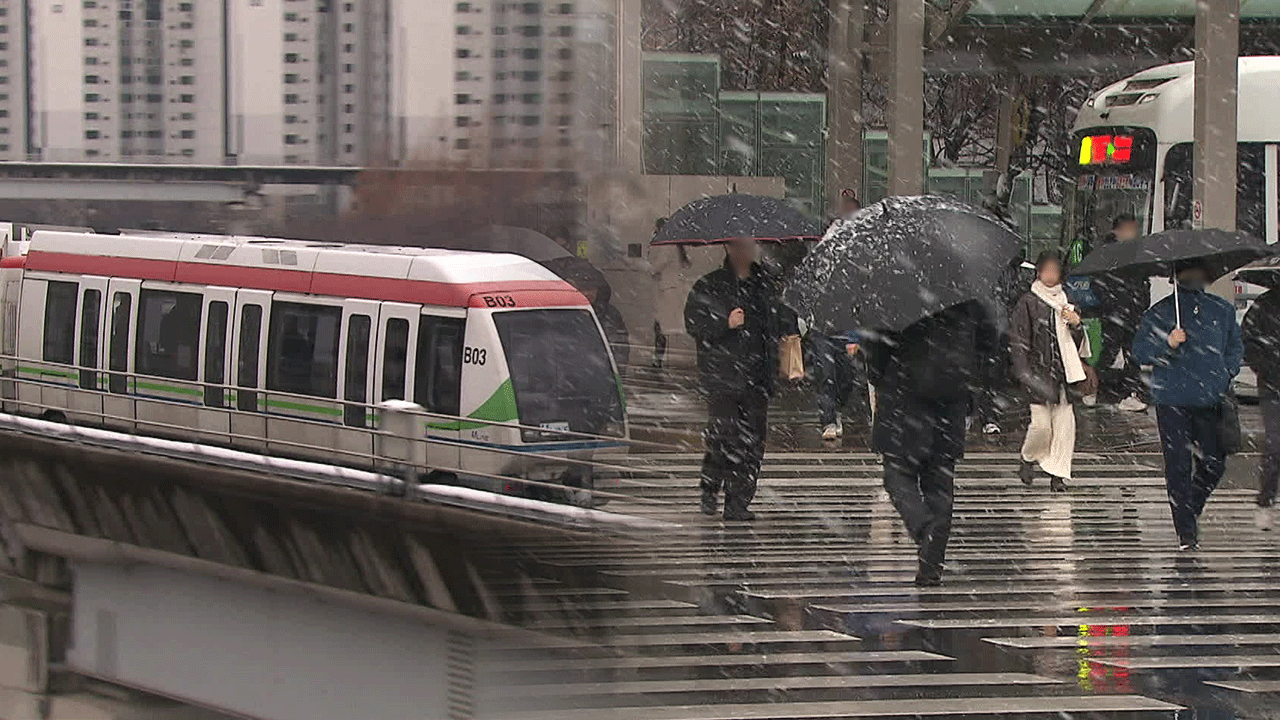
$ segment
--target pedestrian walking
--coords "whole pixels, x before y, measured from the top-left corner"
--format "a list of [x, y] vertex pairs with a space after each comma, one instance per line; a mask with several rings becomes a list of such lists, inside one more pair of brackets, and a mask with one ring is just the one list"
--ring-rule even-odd
[[1204, 259], [1188, 259], [1174, 263], [1175, 292], [1146, 311], [1134, 342], [1133, 355], [1138, 363], [1154, 366], [1152, 388], [1165, 464], [1165, 475], [1172, 516], [1182, 551], [1199, 549], [1198, 521], [1209, 498], [1225, 472], [1226, 450], [1220, 434], [1224, 403], [1233, 378], [1240, 372], [1243, 348], [1233, 304], [1205, 291], [1211, 274]]
[[[1142, 377], [1140, 364], [1134, 360], [1131, 350], [1135, 332], [1150, 304], [1150, 283], [1148, 278], [1138, 274], [1104, 274], [1094, 278], [1091, 285], [1099, 302], [1097, 312], [1101, 322], [1102, 346], [1097, 365], [1100, 371], [1101, 388], [1118, 398], [1117, 407], [1124, 411], [1143, 412], [1148, 408], [1148, 391]], [[1120, 214], [1113, 221], [1113, 229], [1103, 240], [1101, 247], [1132, 241], [1141, 233], [1139, 223], [1133, 215]]]
[[[983, 434], [989, 436], [1000, 435], [1003, 431], [1001, 423], [1003, 413], [1013, 402], [1011, 388], [1012, 364], [1008, 335], [1002, 333], [989, 356], [981, 359], [981, 376], [978, 390], [974, 397], [975, 410]], [[999, 282], [998, 299], [1008, 315], [1012, 315], [1026, 288], [1034, 278], [1034, 265], [1018, 258], [1010, 262]]]
[[1260, 467], [1256, 522], [1261, 530], [1271, 530], [1275, 525], [1274, 507], [1280, 482], [1280, 290], [1272, 289], [1257, 298], [1244, 319], [1242, 334], [1245, 362], [1256, 372], [1264, 429], [1264, 451]]
[[934, 586], [941, 582], [952, 521], [955, 463], [963, 456], [966, 413], [977, 378], [979, 361], [995, 340], [984, 310], [977, 302], [964, 302], [915, 323], [900, 332], [886, 334], [863, 344], [876, 393], [876, 409], [872, 435], [873, 449], [884, 456], [884, 486], [918, 548], [917, 586]]
[[1051, 478], [1051, 492], [1065, 492], [1071, 477], [1076, 425], [1072, 399], [1095, 392], [1096, 376], [1082, 358], [1091, 355], [1088, 339], [1083, 330], [1080, 314], [1069, 301], [1062, 283], [1063, 267], [1057, 253], [1045, 252], [1036, 261], [1036, 279], [1011, 313], [1010, 350], [1015, 375], [1031, 399], [1031, 419], [1021, 451], [1020, 478], [1025, 485], [1032, 485], [1037, 464]]
[[[841, 412], [846, 406], [857, 382], [857, 372], [853, 363], [859, 349], [858, 334], [824, 335], [815, 332], [811, 334], [810, 343], [815, 361], [815, 375], [823, 441], [834, 441], [843, 437], [844, 430]], [[835, 222], [846, 221], [863, 208], [855, 191], [848, 187], [841, 191], [839, 198], [839, 216]]]
[[816, 332], [811, 334], [811, 345], [815, 362], [815, 371], [823, 441], [834, 441], [843, 437], [843, 419], [842, 414], [857, 383], [857, 372], [853, 362], [860, 349], [857, 334], [837, 336], [827, 336]]
[[840, 209], [839, 218], [847, 220], [863, 208], [862, 204], [855, 190], [851, 188], [844, 188], [840, 194], [840, 201], [839, 205]]
[[716, 515], [720, 490], [724, 491], [724, 519], [744, 522], [755, 518], [749, 507], [754, 496], [766, 439], [768, 402], [774, 390], [778, 368], [778, 342], [784, 334], [794, 334], [794, 328], [784, 328], [785, 321], [779, 302], [780, 281], [758, 262], [758, 245], [753, 240], [739, 240], [727, 243], [725, 265], [696, 281], [683, 311], [686, 330], [695, 341], [702, 390], [708, 405], [708, 424], [705, 435], [706, 450], [701, 473], [701, 510], [706, 515]]

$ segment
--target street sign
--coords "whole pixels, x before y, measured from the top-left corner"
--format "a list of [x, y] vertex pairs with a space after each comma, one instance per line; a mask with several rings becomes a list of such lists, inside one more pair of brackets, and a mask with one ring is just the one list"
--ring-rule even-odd
[[1203, 204], [1200, 199], [1195, 200], [1193, 206], [1192, 221], [1194, 229], [1203, 229], [1204, 225], [1203, 208]]

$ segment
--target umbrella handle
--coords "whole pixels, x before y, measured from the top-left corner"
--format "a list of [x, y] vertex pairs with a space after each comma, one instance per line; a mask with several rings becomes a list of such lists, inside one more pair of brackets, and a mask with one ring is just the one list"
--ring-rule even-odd
[[1174, 329], [1182, 329], [1182, 323], [1179, 299], [1178, 298], [1178, 286], [1175, 275], [1173, 282], [1173, 294], [1175, 309], [1176, 324]]

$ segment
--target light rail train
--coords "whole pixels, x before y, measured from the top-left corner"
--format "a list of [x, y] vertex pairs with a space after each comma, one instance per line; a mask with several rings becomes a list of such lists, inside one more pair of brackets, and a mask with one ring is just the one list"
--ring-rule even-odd
[[423, 406], [428, 468], [464, 479], [501, 476], [586, 487], [591, 481], [588, 462], [598, 450], [625, 443], [627, 430], [618, 374], [596, 317], [583, 295], [533, 261], [513, 255], [217, 236], [112, 235], [37, 230], [22, 254], [0, 259], [0, 365], [4, 411], [136, 433], [167, 436], [346, 465], [369, 464], [378, 452], [377, 405], [384, 400], [408, 400]]

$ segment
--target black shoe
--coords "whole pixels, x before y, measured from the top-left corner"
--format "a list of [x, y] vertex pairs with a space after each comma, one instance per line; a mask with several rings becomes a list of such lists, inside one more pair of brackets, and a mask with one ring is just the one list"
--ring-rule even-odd
[[1057, 477], [1051, 477], [1050, 484], [1050, 491], [1056, 493], [1064, 493], [1068, 491], [1068, 487], [1066, 482], [1063, 478]]
[[1019, 477], [1022, 483], [1028, 486], [1032, 485], [1034, 481], [1035, 469], [1035, 464], [1027, 461], [1022, 461], [1019, 470]]
[[940, 587], [942, 584], [941, 576], [929, 575], [922, 573], [918, 573], [913, 583], [918, 587], [927, 588]]
[[928, 561], [922, 558], [919, 562], [917, 575], [913, 583], [918, 587], [939, 587], [942, 583], [943, 565]]
[[701, 511], [704, 515], [713, 516], [717, 514], [718, 510], [718, 496], [715, 492], [703, 489], [701, 496]]
[[755, 514], [750, 510], [743, 508], [740, 509], [731, 507], [726, 503], [723, 517], [727, 521], [751, 521], [756, 518]]

